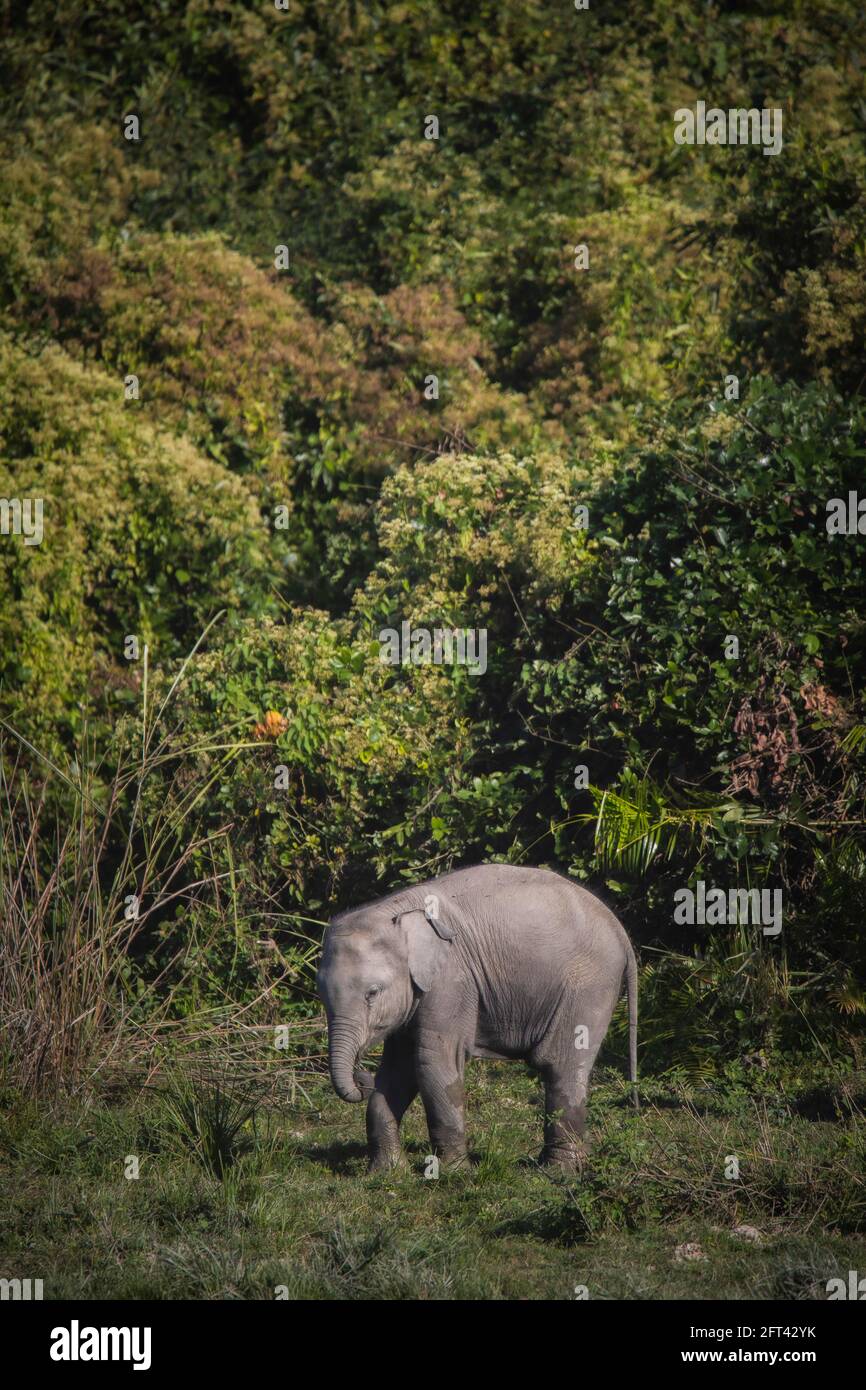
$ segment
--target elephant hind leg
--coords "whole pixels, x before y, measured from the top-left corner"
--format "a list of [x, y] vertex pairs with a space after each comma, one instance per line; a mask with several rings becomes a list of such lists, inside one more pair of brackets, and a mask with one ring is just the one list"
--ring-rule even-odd
[[544, 1142], [540, 1160], [542, 1164], [571, 1171], [580, 1169], [588, 1156], [584, 1139], [586, 1118], [586, 1086], [574, 1075], [568, 1076], [559, 1068], [546, 1064], [539, 1067], [545, 1094], [544, 1115]]
[[545, 1092], [544, 1143], [541, 1159], [543, 1163], [570, 1171], [580, 1170], [587, 1158], [587, 1146], [585, 1138], [589, 1077], [606, 1030], [607, 1019], [601, 1027], [598, 1019], [590, 1019], [587, 1024], [575, 1024], [570, 1017], [562, 1022], [529, 1059], [539, 1071]]

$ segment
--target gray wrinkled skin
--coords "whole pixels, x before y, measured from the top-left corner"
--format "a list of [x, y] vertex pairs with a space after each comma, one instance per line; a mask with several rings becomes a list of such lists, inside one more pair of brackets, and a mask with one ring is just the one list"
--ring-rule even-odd
[[[581, 1163], [589, 1076], [626, 977], [628, 989], [631, 1081], [636, 1082], [637, 976], [634, 954], [624, 929], [603, 903], [570, 880], [547, 870], [492, 864], [463, 869], [398, 892], [334, 918], [326, 931], [317, 983], [328, 1019], [330, 1072], [335, 1091], [348, 1103], [367, 1099], [367, 1132], [372, 1170], [387, 1168], [401, 1161], [399, 1122], [420, 1090], [434, 1152], [446, 1163], [466, 1162], [463, 1075], [467, 1056], [524, 1059], [539, 1072], [546, 1092], [543, 1161], [572, 1170]], [[384, 1052], [375, 1078], [359, 1066], [361, 1054], [384, 1041]]]

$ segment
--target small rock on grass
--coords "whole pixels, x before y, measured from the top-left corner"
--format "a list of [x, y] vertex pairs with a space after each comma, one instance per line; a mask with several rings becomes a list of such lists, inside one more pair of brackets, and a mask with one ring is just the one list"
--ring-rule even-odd
[[704, 1260], [707, 1258], [702, 1248], [698, 1242], [684, 1242], [676, 1247], [674, 1257], [678, 1262]]
[[762, 1236], [759, 1230], [753, 1226], [744, 1224], [732, 1228], [731, 1234], [736, 1237], [743, 1240], [755, 1243], [761, 1243]]

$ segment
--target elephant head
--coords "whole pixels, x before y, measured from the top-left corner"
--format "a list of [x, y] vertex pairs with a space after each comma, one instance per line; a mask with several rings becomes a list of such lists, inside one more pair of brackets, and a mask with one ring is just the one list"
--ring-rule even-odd
[[316, 983], [326, 1011], [329, 1035], [329, 1068], [333, 1087], [342, 1100], [353, 1103], [361, 1102], [372, 1087], [372, 1078], [358, 1066], [361, 1055], [407, 1023], [417, 1006], [418, 995], [429, 990], [448, 952], [454, 934], [441, 918], [437, 899], [433, 907], [428, 900], [427, 907], [394, 912], [394, 904], [378, 904], [341, 915], [329, 923]]

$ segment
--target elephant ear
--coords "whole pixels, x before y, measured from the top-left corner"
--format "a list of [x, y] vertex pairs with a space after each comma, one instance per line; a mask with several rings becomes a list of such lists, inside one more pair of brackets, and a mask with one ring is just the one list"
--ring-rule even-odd
[[437, 903], [435, 911], [419, 909], [410, 910], [398, 915], [394, 920], [398, 927], [402, 928], [407, 940], [409, 969], [412, 980], [418, 989], [424, 992], [429, 990], [445, 959], [454, 934], [441, 917]]

